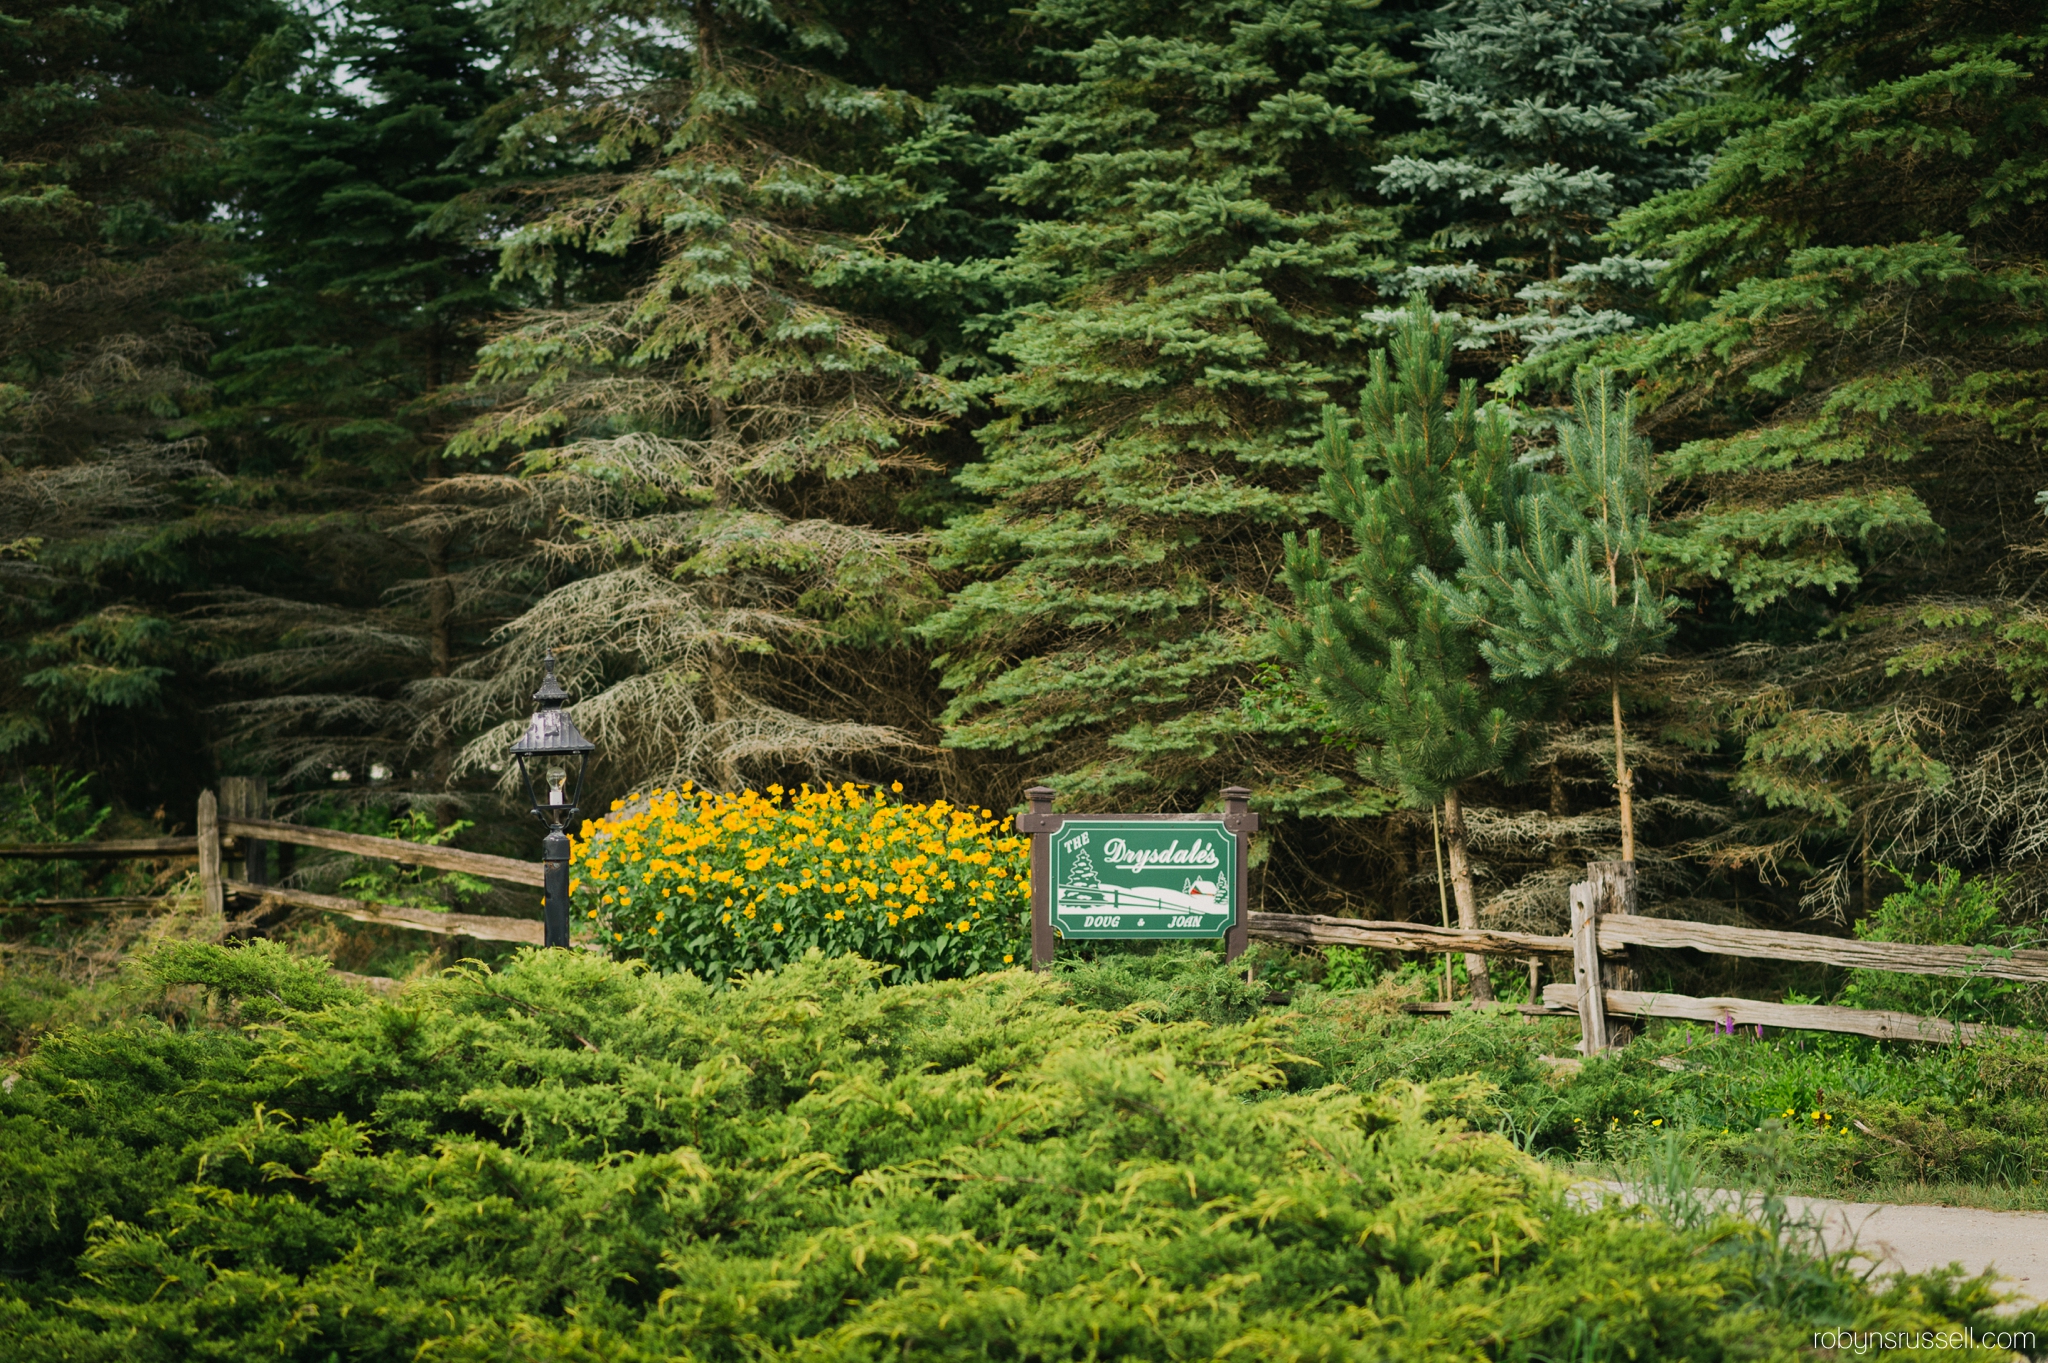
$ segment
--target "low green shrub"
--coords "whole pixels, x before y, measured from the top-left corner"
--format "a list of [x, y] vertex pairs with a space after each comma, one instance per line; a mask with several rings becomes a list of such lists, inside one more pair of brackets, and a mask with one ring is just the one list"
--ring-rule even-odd
[[[1297, 1019], [1155, 1022], [1135, 997], [1109, 1012], [1059, 1000], [1113, 988], [1103, 962], [1050, 978], [1016, 971], [882, 989], [872, 963], [814, 955], [725, 989], [576, 952], [526, 953], [501, 973], [468, 967], [382, 1000], [344, 988], [276, 949], [186, 946], [152, 966], [166, 984], [207, 990], [241, 1011], [241, 1028], [173, 1028], [148, 1020], [55, 1035], [0, 1083], [0, 1332], [11, 1360], [353, 1360], [1190, 1359], [1795, 1359], [1819, 1328], [1939, 1329], [1992, 1324], [1986, 1286], [1924, 1279], [1878, 1294], [1842, 1265], [1787, 1256], [1770, 1234], [1730, 1219], [1678, 1226], [1637, 1209], [1576, 1207], [1558, 1174], [1483, 1129], [1499, 1097], [1470, 1075], [1347, 1088], [1310, 1054], [1321, 1026], [1336, 1060], [1344, 1007], [1370, 1023], [1385, 1001], [1318, 995]], [[1188, 1007], [1237, 1011], [1225, 991], [1199, 984]], [[1476, 1020], [1458, 1045], [1508, 1055]], [[1159, 992], [1123, 962], [1124, 991]]]

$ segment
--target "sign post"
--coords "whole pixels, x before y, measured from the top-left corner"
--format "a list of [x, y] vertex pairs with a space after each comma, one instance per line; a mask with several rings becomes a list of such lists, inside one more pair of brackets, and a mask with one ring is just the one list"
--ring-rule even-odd
[[1053, 790], [1039, 785], [1026, 790], [1027, 811], [1017, 817], [1017, 830], [1031, 835], [1030, 870], [1033, 969], [1047, 968], [1061, 940], [1146, 940], [1223, 938], [1228, 959], [1234, 960], [1246, 947], [1249, 837], [1259, 822], [1247, 807], [1251, 792], [1238, 786], [1225, 790], [1223, 813], [1066, 816], [1052, 813]]

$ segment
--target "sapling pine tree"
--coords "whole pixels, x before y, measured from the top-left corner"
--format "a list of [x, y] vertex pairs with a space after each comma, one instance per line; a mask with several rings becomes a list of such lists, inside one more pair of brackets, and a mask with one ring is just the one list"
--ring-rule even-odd
[[[1486, 773], [1521, 765], [1530, 720], [1544, 711], [1553, 685], [1544, 677], [1525, 679], [1485, 665], [1480, 627], [1457, 619], [1433, 582], [1459, 564], [1455, 530], [1459, 514], [1494, 515], [1524, 491], [1531, 474], [1513, 461], [1508, 423], [1500, 412], [1481, 409], [1469, 379], [1451, 401], [1448, 362], [1453, 341], [1448, 327], [1417, 308], [1399, 326], [1389, 348], [1374, 354], [1355, 439], [1334, 407], [1325, 411], [1321, 495], [1351, 546], [1341, 558], [1326, 548], [1320, 530], [1285, 537], [1285, 579], [1304, 615], [1279, 627], [1280, 648], [1321, 696], [1340, 731], [1358, 741], [1360, 774], [1392, 789], [1411, 807], [1442, 803], [1450, 874], [1461, 927], [1479, 926], [1459, 787]], [[1491, 999], [1483, 957], [1466, 958], [1475, 999]]]
[[1534, 680], [1592, 673], [1603, 677], [1611, 704], [1623, 860], [1634, 860], [1632, 781], [1624, 743], [1622, 680], [1636, 661], [1659, 648], [1671, 633], [1667, 603], [1654, 589], [1642, 561], [1650, 520], [1647, 445], [1635, 436], [1632, 404], [1602, 370], [1578, 375], [1573, 413], [1559, 421], [1559, 470], [1534, 472], [1525, 491], [1499, 505], [1497, 520], [1460, 490], [1455, 537], [1465, 563], [1453, 585], [1430, 564], [1418, 569], [1418, 578], [1450, 619], [1478, 634], [1478, 648], [1499, 678]]

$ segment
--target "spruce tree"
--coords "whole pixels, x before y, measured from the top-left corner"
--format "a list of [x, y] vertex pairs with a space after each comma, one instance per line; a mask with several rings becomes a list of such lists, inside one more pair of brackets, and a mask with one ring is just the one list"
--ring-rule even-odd
[[979, 433], [987, 456], [958, 479], [983, 505], [948, 526], [938, 561], [971, 577], [927, 628], [955, 696], [945, 714], [947, 744], [1009, 758], [1080, 803], [1179, 807], [1254, 772], [1268, 806], [1355, 808], [1362, 797], [1301, 726], [1284, 734], [1250, 731], [1236, 701], [1273, 648], [1263, 614], [1277, 593], [1275, 533], [1308, 515], [1317, 414], [1328, 400], [1351, 401], [1364, 374], [1373, 278], [1390, 265], [1394, 225], [1360, 188], [1379, 157], [1375, 112], [1392, 100], [1403, 70], [1379, 45], [1396, 23], [1364, 0], [1211, 1], [1177, 6], [1044, 0], [1031, 21], [1063, 44], [1070, 82], [1022, 85], [1012, 94], [1024, 123], [1004, 144], [1023, 166], [998, 187], [1029, 216], [1004, 272], [1022, 295], [994, 348], [1014, 369], [983, 388], [997, 415]]
[[916, 97], [833, 73], [862, 67], [826, 14], [788, 5], [661, 4], [649, 9], [649, 27], [619, 26], [601, 3], [507, 12], [512, 66], [526, 87], [518, 118], [502, 136], [506, 175], [568, 157], [583, 164], [504, 245], [501, 277], [538, 295], [483, 350], [477, 391], [490, 405], [453, 443], [455, 456], [511, 458], [563, 505], [548, 590], [502, 631], [500, 650], [459, 670], [440, 713], [475, 735], [466, 759], [473, 768], [496, 762], [525, 708], [532, 660], [548, 645], [563, 654], [565, 682], [583, 693], [578, 721], [608, 753], [609, 779], [632, 784], [689, 779], [713, 786], [879, 772], [899, 765], [920, 743], [922, 662], [903, 634], [937, 597], [918, 524], [900, 510], [935, 468], [923, 445], [958, 406], [948, 384], [920, 367], [897, 328], [856, 306], [873, 299], [886, 251], [876, 225], [913, 214], [919, 196], [890, 166], [890, 150], [924, 125]]
[[1468, 328], [1506, 359], [1566, 341], [1628, 329], [1655, 311], [1656, 260], [1609, 252], [1603, 233], [1613, 214], [1667, 190], [1697, 182], [1707, 158], [1680, 145], [1645, 140], [1650, 128], [1713, 91], [1720, 73], [1681, 65], [1686, 32], [1669, 0], [1578, 0], [1562, 5], [1520, 0], [1456, 0], [1437, 11], [1438, 27], [1418, 44], [1428, 52], [1427, 77], [1414, 93], [1430, 129], [1411, 138], [1416, 148], [1377, 167], [1384, 193], [1417, 206], [1411, 229], [1428, 231], [1430, 251], [1406, 272], [1410, 288], [1444, 292], [1472, 317]]
[[[1451, 331], [1446, 323], [1412, 308], [1386, 349], [1374, 354], [1355, 439], [1334, 407], [1325, 412], [1321, 489], [1325, 507], [1343, 534], [1343, 553], [1326, 549], [1320, 529], [1284, 537], [1285, 577], [1303, 618], [1279, 625], [1279, 647], [1324, 700], [1334, 730], [1356, 744], [1360, 774], [1396, 791], [1408, 807], [1442, 803], [1450, 874], [1462, 927], [1479, 926], [1460, 787], [1485, 774], [1516, 771], [1526, 759], [1531, 722], [1545, 717], [1553, 687], [1487, 668], [1481, 627], [1460, 619], [1430, 582], [1457, 569], [1459, 519], [1496, 517], [1527, 492], [1529, 473], [1513, 460], [1509, 423], [1498, 409], [1480, 409], [1471, 379], [1450, 396]], [[1483, 956], [1466, 958], [1475, 998], [1490, 998]]]
[[2048, 175], [2048, 20], [2037, 5], [1827, 1], [1798, 8], [1747, 0], [1714, 9], [1746, 63], [1739, 97], [1687, 117], [1694, 132], [1727, 139], [1705, 183], [1649, 201], [1615, 228], [1641, 251], [1669, 258], [1667, 297], [1692, 318], [1610, 344], [1599, 357], [1641, 380], [1644, 430], [1657, 440], [1666, 517], [1653, 550], [1700, 609], [1679, 645], [1700, 658], [1688, 701], [1701, 742], [1729, 745], [1747, 814], [1727, 831], [1724, 861], [1781, 866], [1803, 880], [1810, 910], [1841, 913], [1889, 859], [1944, 858], [1955, 864], [2030, 864], [2048, 801], [2048, 730], [2036, 705], [2045, 671], [2033, 563], [2048, 535], [2032, 499], [2048, 482], [2037, 376], [2048, 370], [2048, 313], [2039, 290], [2048, 266], [2048, 203], [2026, 187]]
[[216, 673], [228, 686], [223, 739], [238, 766], [262, 765], [276, 781], [329, 787], [332, 771], [394, 773], [374, 790], [359, 779], [354, 794], [383, 801], [431, 800], [445, 822], [458, 807], [449, 789], [457, 735], [429, 718], [436, 690], [539, 585], [530, 542], [547, 528], [547, 499], [490, 465], [445, 466], [442, 450], [463, 412], [462, 393], [487, 316], [517, 300], [494, 287], [490, 216], [463, 210], [488, 188], [488, 120], [508, 94], [499, 53], [479, 14], [454, 0], [359, 0], [300, 30], [296, 58], [274, 64], [235, 114], [223, 175], [243, 281], [209, 303], [204, 318], [223, 342], [213, 358], [219, 397], [207, 427], [259, 494], [245, 510], [247, 534], [288, 548], [292, 571], [266, 581], [217, 585], [205, 622], [230, 655]]
[[1479, 633], [1479, 650], [1498, 676], [1533, 679], [1592, 673], [1604, 684], [1610, 703], [1623, 861], [1635, 860], [1633, 781], [1626, 754], [1621, 685], [1631, 668], [1670, 637], [1670, 607], [1654, 590], [1643, 558], [1651, 520], [1647, 446], [1635, 436], [1631, 404], [1604, 372], [1580, 375], [1572, 410], [1558, 422], [1557, 471], [1533, 470], [1528, 491], [1497, 503], [1501, 518], [1492, 521], [1460, 491], [1455, 537], [1463, 561], [1453, 584], [1428, 564], [1418, 569], [1424, 585], [1439, 597], [1452, 620]]
[[204, 367], [208, 338], [179, 313], [184, 298], [222, 283], [230, 271], [211, 239], [221, 116], [233, 107], [248, 60], [286, 16], [271, 0], [153, 0], [117, 7], [25, 0], [0, 17], [0, 309], [7, 321], [0, 339], [0, 755], [10, 762], [55, 763], [103, 775], [105, 793], [131, 805], [185, 807], [207, 773], [204, 668], [208, 642], [189, 627], [187, 595], [233, 555], [230, 523], [237, 497], [197, 421], [210, 399]]

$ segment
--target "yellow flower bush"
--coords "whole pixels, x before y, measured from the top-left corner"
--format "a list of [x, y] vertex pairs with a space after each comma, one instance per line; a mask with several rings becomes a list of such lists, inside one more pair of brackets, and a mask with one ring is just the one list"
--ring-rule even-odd
[[893, 978], [919, 980], [970, 975], [1022, 960], [1028, 933], [1028, 839], [1005, 831], [1005, 818], [939, 801], [921, 805], [891, 801], [889, 792], [852, 786], [719, 794], [686, 785], [615, 803], [609, 816], [587, 823], [572, 843], [572, 901], [575, 920], [596, 929], [615, 957], [643, 959], [658, 970], [688, 970], [716, 984], [744, 971], [777, 968], [815, 946], [832, 955], [851, 952], [900, 967]]

